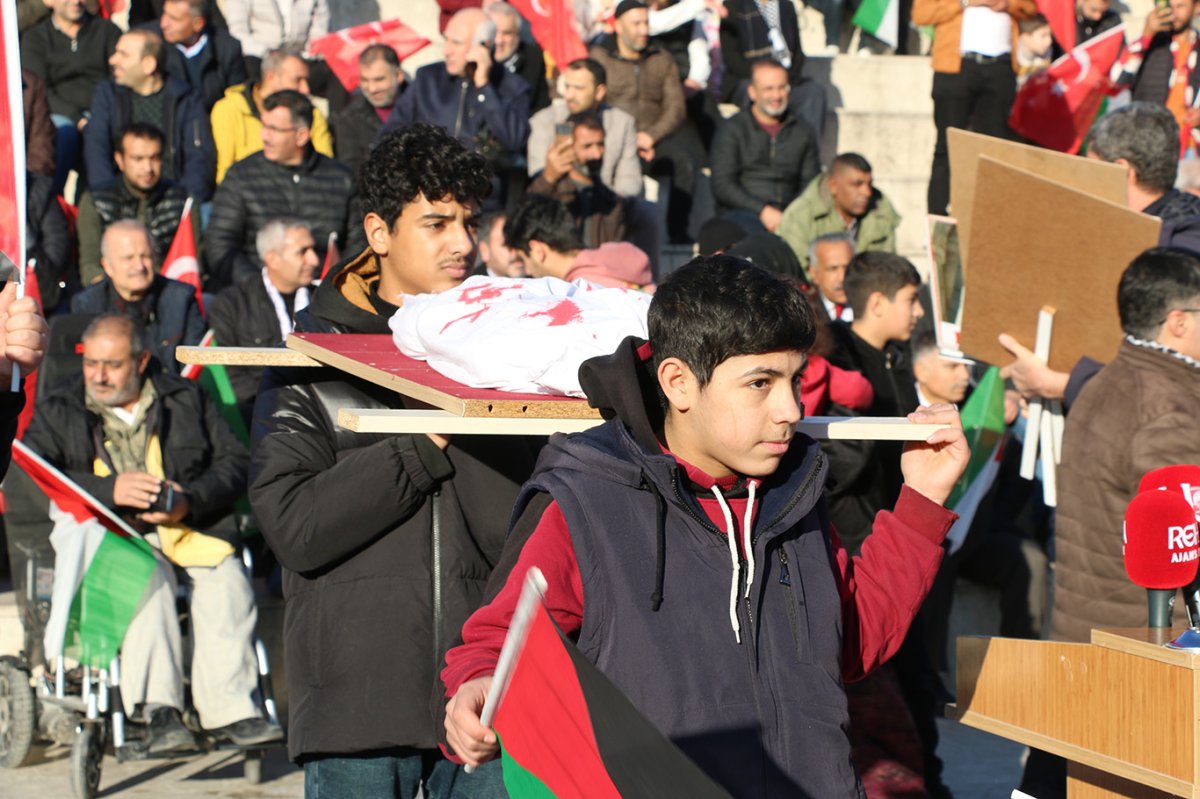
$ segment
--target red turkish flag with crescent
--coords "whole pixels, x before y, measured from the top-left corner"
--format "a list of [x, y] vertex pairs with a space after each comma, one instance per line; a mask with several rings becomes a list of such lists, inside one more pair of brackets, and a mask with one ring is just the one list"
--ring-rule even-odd
[[321, 56], [348, 92], [352, 92], [359, 85], [358, 58], [368, 46], [379, 43], [393, 47], [401, 62], [431, 43], [397, 18], [384, 21], [368, 23], [333, 32], [312, 41], [309, 46], [309, 54]]
[[23, 274], [26, 243], [25, 209], [26, 189], [24, 121], [15, 0], [0, 0], [0, 40], [3, 44], [3, 56], [0, 60], [0, 281], [20, 281]]
[[510, 2], [529, 23], [534, 37], [545, 52], [551, 56], [560, 70], [572, 61], [587, 56], [587, 51], [579, 33], [572, 7], [566, 0], [510, 0]]
[[1053, 36], [1063, 51], [1071, 51], [1076, 45], [1076, 0], [1036, 0], [1037, 10], [1048, 20]]
[[1124, 41], [1124, 26], [1120, 25], [1064, 54], [1045, 70], [1030, 77], [1017, 94], [1009, 119], [1010, 126], [1015, 132], [1039, 145], [1062, 152], [1077, 153], [1110, 87], [1109, 74], [1121, 51]]

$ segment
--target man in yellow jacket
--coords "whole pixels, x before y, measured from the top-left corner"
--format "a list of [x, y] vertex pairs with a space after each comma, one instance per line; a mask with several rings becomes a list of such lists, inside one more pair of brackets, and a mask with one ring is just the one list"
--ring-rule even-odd
[[[309, 95], [308, 76], [308, 65], [297, 51], [281, 48], [269, 52], [263, 59], [261, 69], [262, 77], [260, 82], [234, 85], [227, 89], [223, 98], [214, 105], [211, 114], [211, 123], [216, 151], [216, 183], [220, 183], [233, 163], [262, 150], [263, 146], [261, 135], [262, 127], [261, 116], [263, 99], [277, 91], [291, 89]], [[329, 157], [333, 157], [332, 135], [326, 118], [320, 111], [314, 109], [314, 117], [310, 140], [316, 151]]]

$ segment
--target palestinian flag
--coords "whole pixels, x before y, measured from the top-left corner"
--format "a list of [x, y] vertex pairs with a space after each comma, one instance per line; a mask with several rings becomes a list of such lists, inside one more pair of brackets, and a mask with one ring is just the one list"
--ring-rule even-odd
[[952, 491], [945, 505], [960, 516], [947, 535], [951, 553], [956, 552], [964, 540], [982, 500], [993, 484], [998, 472], [1006, 433], [1004, 385], [998, 368], [992, 366], [985, 373], [961, 410], [960, 415], [968, 445], [971, 453], [967, 468]]
[[[492, 724], [502, 747], [503, 778], [509, 795], [514, 799], [675, 797], [695, 799], [729, 796], [642, 716], [624, 695], [561, 634], [549, 615], [538, 592], [529, 590], [529, 578], [504, 645], [493, 684], [497, 704]], [[508, 651], [516, 654], [510, 671], [504, 665]]]
[[[185, 364], [180, 375], [190, 380], [197, 381], [217, 405], [222, 417], [242, 443], [249, 446], [249, 435], [243, 418], [239, 410], [235, 392], [225, 366], [218, 364]], [[203, 347], [217, 347], [214, 333], [210, 330], [206, 332], [199, 345]]]
[[151, 546], [122, 519], [19, 440], [13, 443], [12, 461], [25, 471], [50, 499], [50, 515], [55, 524], [50, 539], [55, 551], [55, 572], [50, 615], [44, 635], [47, 658], [66, 656], [93, 667], [107, 667], [119, 650], [126, 631], [150, 585], [160, 579], [156, 574], [157, 564]]
[[866, 32], [890, 47], [895, 48], [899, 42], [898, 0], [863, 0], [855, 14], [852, 20], [852, 25], [861, 28]]
[[0, 38], [3, 48], [0, 58], [0, 281], [21, 281], [21, 266], [25, 264], [26, 238], [26, 187], [24, 119], [18, 40], [18, 31], [16, 5], [12, 0], [1, 0], [0, 5]]

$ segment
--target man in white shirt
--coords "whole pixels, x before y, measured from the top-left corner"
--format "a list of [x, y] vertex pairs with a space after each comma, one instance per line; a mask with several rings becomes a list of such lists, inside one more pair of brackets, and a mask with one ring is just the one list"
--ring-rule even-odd
[[853, 236], [845, 231], [820, 235], [812, 241], [809, 248], [809, 273], [812, 283], [819, 291], [821, 300], [831, 321], [853, 322], [854, 315], [844, 288], [845, 269], [856, 254]]

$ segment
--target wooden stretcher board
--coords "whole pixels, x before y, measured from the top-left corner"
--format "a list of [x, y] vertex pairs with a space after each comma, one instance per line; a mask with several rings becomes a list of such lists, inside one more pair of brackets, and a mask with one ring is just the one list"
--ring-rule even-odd
[[292, 333], [287, 340], [287, 347], [320, 362], [461, 417], [584, 419], [599, 419], [599, 412], [582, 399], [555, 395], [524, 394], [466, 386], [442, 375], [423, 362], [408, 357], [399, 352], [389, 334]]
[[310, 366], [322, 366], [321, 362], [315, 360], [296, 351], [280, 347], [229, 347], [177, 346], [176, 351], [176, 358], [180, 363], [200, 365], [301, 367]]
[[[582, 432], [601, 423], [600, 419], [467, 417], [459, 416], [440, 410], [343, 409], [338, 414], [338, 426], [360, 433], [432, 433], [446, 435], [466, 434], [479, 435], [545, 435]], [[949, 425], [915, 424], [902, 417], [847, 418], [841, 417], [811, 417], [801, 421], [797, 427], [799, 431], [815, 439], [836, 440], [878, 440], [923, 441], [939, 429]]]

